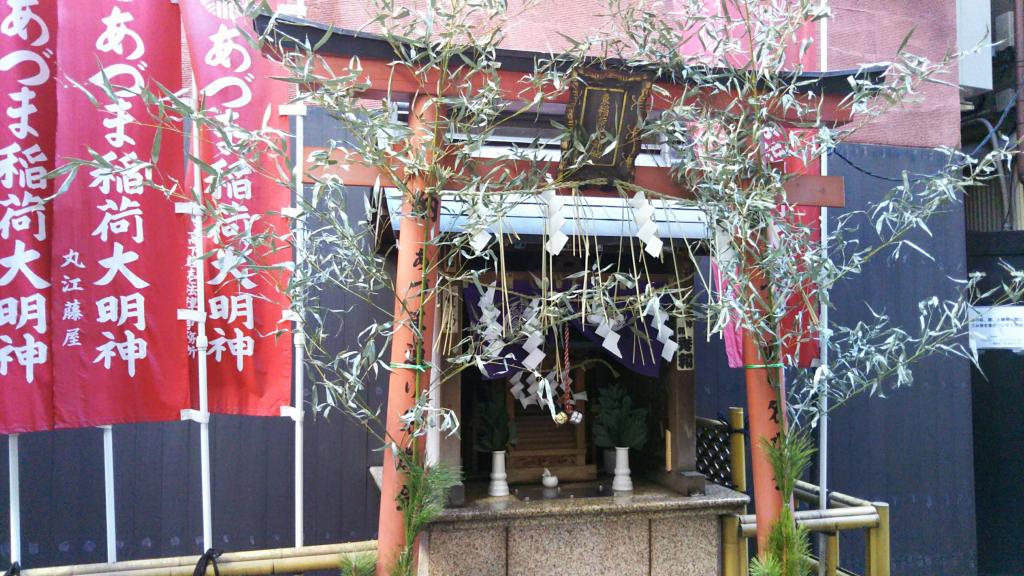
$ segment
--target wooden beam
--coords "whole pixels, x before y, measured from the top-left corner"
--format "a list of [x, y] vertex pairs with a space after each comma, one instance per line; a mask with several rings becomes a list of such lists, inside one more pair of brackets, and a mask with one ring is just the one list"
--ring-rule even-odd
[[803, 174], [786, 182], [784, 186], [788, 202], [795, 205], [840, 208], [845, 207], [845, 184], [843, 176], [825, 176], [814, 174]]
[[[823, 176], [805, 173], [784, 183], [788, 202], [795, 205], [812, 206], [843, 207], [845, 203], [844, 180], [842, 176]], [[332, 155], [339, 163], [330, 171], [350, 187], [371, 187], [379, 180], [381, 186], [394, 186], [393, 182], [378, 169], [356, 162], [344, 163], [344, 152], [336, 151]], [[683, 199], [692, 198], [692, 193], [678, 186], [674, 181], [668, 168], [638, 166], [636, 170], [635, 184], [658, 193]], [[490, 161], [481, 158], [480, 166], [487, 170], [497, 168], [507, 170], [511, 177], [523, 170], [525, 164], [513, 161]], [[306, 183], [312, 183], [314, 179], [326, 176], [325, 170], [311, 171], [303, 176]], [[583, 190], [584, 194], [590, 196], [614, 196], [618, 193], [598, 190]], [[541, 163], [552, 176], [557, 175], [557, 162]], [[313, 153], [321, 152], [324, 148], [306, 147], [305, 152], [307, 157]]]
[[[480, 74], [460, 79], [442, 78], [436, 70], [417, 75], [409, 66], [388, 60], [372, 59], [359, 59], [358, 82], [367, 84], [363, 96], [373, 99], [391, 98], [395, 99], [410, 98], [417, 95], [455, 95], [457, 85], [464, 92], [471, 86], [479, 86], [491, 79]], [[709, 107], [720, 110], [733, 109], [740, 112], [734, 93], [711, 87], [697, 88], [680, 84], [660, 82], [656, 84], [664, 94], [654, 93], [652, 105], [653, 110], [665, 110], [681, 99], [688, 105], [702, 102]], [[530, 81], [530, 75], [515, 71], [499, 70], [497, 74], [504, 101], [520, 102], [567, 103], [568, 90], [555, 90], [548, 85], [537, 89]], [[844, 124], [852, 120], [852, 112], [844, 103], [844, 95], [808, 93], [796, 94], [796, 100], [810, 109], [818, 110], [821, 118], [814, 118], [828, 125]], [[316, 61], [315, 74], [326, 80], [351, 75], [351, 58], [322, 53]], [[799, 117], [791, 110], [780, 106], [773, 113], [784, 121], [798, 123], [809, 119]]]

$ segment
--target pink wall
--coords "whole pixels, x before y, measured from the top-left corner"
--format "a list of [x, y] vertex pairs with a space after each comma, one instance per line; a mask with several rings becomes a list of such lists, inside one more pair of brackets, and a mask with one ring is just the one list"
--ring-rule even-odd
[[[526, 2], [522, 0], [508, 0], [508, 8], [511, 24], [504, 47], [511, 49], [536, 51], [561, 50], [568, 45], [559, 33], [572, 37], [581, 37], [599, 30], [610, 30], [609, 19], [601, 14], [607, 13], [607, 0], [540, 0], [536, 2]], [[308, 18], [316, 22], [332, 23], [341, 28], [360, 29], [370, 18], [371, 4], [364, 0], [307, 0], [309, 11]], [[404, 1], [399, 4], [423, 6], [426, 2]], [[524, 9], [525, 4], [531, 4], [530, 9]]]
[[[832, 0], [833, 17], [829, 26], [829, 69], [856, 68], [859, 64], [885, 61], [891, 59], [906, 33], [916, 27], [908, 49], [937, 61], [948, 51], [956, 50], [956, 17], [955, 0]], [[862, 129], [850, 140], [855, 142], [914, 147], [955, 146], [959, 144], [959, 100], [957, 87], [930, 84], [921, 90], [923, 101], [890, 113]], [[605, 0], [540, 0], [528, 9], [524, 9], [525, 0], [509, 0], [510, 25], [506, 48], [546, 52], [565, 48], [566, 42], [559, 34], [580, 37], [599, 31], [612, 31]], [[310, 0], [309, 19], [346, 28], [359, 28], [370, 18], [367, 2], [358, 0]], [[957, 77], [955, 68], [942, 78], [956, 85]], [[665, 0], [664, 9], [671, 13], [679, 0]], [[808, 67], [816, 67], [817, 58], [813, 58]]]
[[[862, 63], [890, 60], [906, 33], [916, 26], [908, 48], [912, 52], [938, 61], [947, 51], [956, 51], [956, 13], [955, 0], [832, 0], [833, 18], [829, 25], [829, 67], [833, 69], [850, 68]], [[886, 115], [858, 132], [852, 140], [856, 142], [914, 147], [958, 146], [960, 141], [957, 72], [955, 68], [941, 78], [955, 86], [927, 85], [921, 90], [922, 101]]]

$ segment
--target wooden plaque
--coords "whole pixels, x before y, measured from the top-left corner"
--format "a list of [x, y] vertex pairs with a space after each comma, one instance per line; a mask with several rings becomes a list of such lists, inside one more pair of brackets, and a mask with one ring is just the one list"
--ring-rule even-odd
[[587, 70], [578, 72], [571, 81], [569, 100], [566, 111], [566, 123], [569, 133], [563, 141], [560, 168], [560, 180], [567, 181], [603, 180], [586, 187], [613, 188], [615, 180], [632, 182], [635, 174], [635, 160], [641, 148], [642, 124], [647, 114], [652, 80], [647, 76], [612, 70]]

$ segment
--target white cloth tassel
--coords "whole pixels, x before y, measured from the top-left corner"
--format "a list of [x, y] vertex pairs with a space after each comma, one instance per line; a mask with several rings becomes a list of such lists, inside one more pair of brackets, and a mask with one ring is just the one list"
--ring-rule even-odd
[[535, 370], [542, 362], [545, 356], [544, 352], [538, 349], [535, 349], [527, 355], [527, 356], [523, 361], [523, 365], [530, 370]]
[[470, 245], [473, 249], [475, 254], [478, 255], [487, 247], [491, 239], [492, 235], [486, 230], [481, 229], [471, 238]]
[[539, 316], [541, 307], [540, 299], [534, 297], [524, 313], [526, 320], [523, 325], [523, 332], [529, 335], [523, 345], [523, 348], [527, 355], [522, 364], [531, 371], [535, 371], [543, 361], [546, 355], [542, 348], [544, 341], [544, 337], [540, 330], [540, 320]]
[[523, 381], [523, 373], [518, 371], [509, 381], [514, 385], [509, 389], [514, 398], [520, 402], [524, 409], [530, 404], [536, 401], [530, 397], [527, 391], [526, 386]]
[[677, 342], [672, 339], [674, 332], [667, 326], [668, 314], [662, 307], [658, 298], [652, 298], [645, 307], [645, 315], [653, 316], [650, 326], [656, 330], [656, 339], [663, 347], [661, 354], [662, 359], [668, 362], [672, 361], [679, 347]]
[[602, 345], [608, 352], [622, 359], [622, 355], [619, 346], [620, 335], [613, 329], [612, 322], [607, 318], [598, 314], [588, 315], [588, 322], [592, 325], [596, 325], [595, 333], [600, 337], [603, 338]]
[[604, 348], [612, 354], [621, 359], [622, 355], [619, 345], [620, 336], [615, 331], [609, 331], [602, 343], [603, 348]]
[[546, 251], [554, 255], [559, 255], [569, 238], [561, 229], [567, 220], [561, 214], [565, 204], [564, 198], [560, 197], [552, 190], [547, 190], [540, 195], [545, 205], [545, 229], [548, 240], [545, 244]]
[[633, 214], [634, 221], [637, 227], [636, 235], [644, 245], [644, 249], [651, 257], [660, 258], [663, 247], [663, 242], [659, 236], [657, 223], [654, 217], [655, 209], [646, 198], [642, 191], [638, 191], [629, 201]]
[[480, 317], [479, 321], [484, 327], [481, 334], [484, 356], [492, 358], [498, 356], [507, 344], [502, 340], [503, 328], [498, 319], [501, 313], [494, 304], [496, 289], [493, 282], [483, 290], [480, 301]]

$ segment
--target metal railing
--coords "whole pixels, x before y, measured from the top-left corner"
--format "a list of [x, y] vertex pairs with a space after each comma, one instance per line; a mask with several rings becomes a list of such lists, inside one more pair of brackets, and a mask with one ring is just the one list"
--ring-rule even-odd
[[[887, 503], [868, 501], [837, 492], [828, 492], [828, 509], [818, 510], [820, 488], [813, 484], [798, 480], [794, 494], [796, 501], [813, 505], [815, 509], [794, 511], [795, 521], [810, 532], [825, 534], [825, 548], [820, 551], [822, 558], [813, 559], [816, 569], [820, 561], [825, 563], [826, 576], [853, 575], [851, 571], [843, 570], [839, 565], [839, 536], [842, 531], [866, 530], [866, 570], [864, 576], [890, 576], [890, 538], [889, 507]], [[728, 422], [700, 418], [698, 422], [698, 438], [701, 438], [700, 428], [716, 431], [714, 435], [705, 432], [704, 438], [717, 438], [717, 445], [698, 442], [698, 463], [715, 472], [724, 467], [721, 455], [727, 451], [729, 466], [729, 484], [738, 491], [746, 491], [746, 445], [743, 410], [731, 407]], [[722, 520], [722, 576], [744, 576], [748, 573], [749, 551], [749, 540], [756, 537], [756, 515], [744, 513], [724, 516]], [[727, 450], [723, 444], [727, 436], [729, 445]]]
[[[361, 542], [223, 553], [217, 560], [217, 568], [221, 576], [292, 574], [322, 570], [339, 571], [343, 557], [376, 554], [376, 541]], [[125, 561], [110, 563], [88, 564], [20, 570], [22, 576], [193, 576], [198, 556], [188, 556]], [[212, 565], [206, 570], [208, 575], [215, 575]]]

